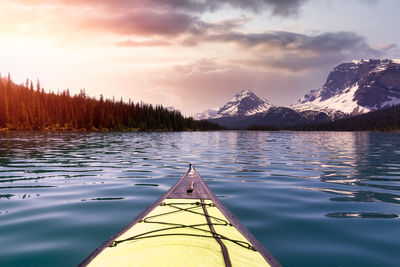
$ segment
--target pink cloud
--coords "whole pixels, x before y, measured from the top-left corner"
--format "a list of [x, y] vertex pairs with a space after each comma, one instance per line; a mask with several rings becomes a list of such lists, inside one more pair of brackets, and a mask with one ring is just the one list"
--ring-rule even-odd
[[115, 45], [121, 47], [147, 47], [164, 46], [168, 46], [172, 44], [166, 40], [158, 39], [156, 40], [145, 40], [143, 41], [127, 40], [113, 43], [113, 45]]
[[87, 7], [97, 7], [101, 6], [113, 9], [122, 9], [124, 10], [134, 8], [156, 8], [160, 10], [179, 10], [194, 13], [200, 13], [208, 11], [213, 11], [227, 7], [258, 12], [269, 10], [272, 15], [281, 16], [289, 16], [298, 13], [300, 7], [310, 0], [217, 0], [205, 0], [201, 1], [195, 0], [105, 0], [101, 1], [95, 0], [13, 0], [16, 2], [26, 5], [61, 5]]
[[106, 31], [117, 34], [149, 36], [154, 35], [177, 35], [188, 32], [195, 28], [200, 26], [199, 20], [195, 17], [183, 13], [171, 12], [161, 12], [156, 10], [142, 9], [137, 9], [139, 10], [130, 11], [120, 15], [109, 14], [102, 16], [91, 16], [93, 17], [83, 19], [80, 25], [86, 29], [95, 30]]

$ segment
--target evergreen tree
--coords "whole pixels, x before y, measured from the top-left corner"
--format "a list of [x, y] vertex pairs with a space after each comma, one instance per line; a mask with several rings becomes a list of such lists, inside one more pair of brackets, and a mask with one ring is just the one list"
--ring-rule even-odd
[[4, 128], [6, 127], [9, 120], [8, 101], [6, 94], [6, 92], [4, 84], [0, 75], [0, 128]]

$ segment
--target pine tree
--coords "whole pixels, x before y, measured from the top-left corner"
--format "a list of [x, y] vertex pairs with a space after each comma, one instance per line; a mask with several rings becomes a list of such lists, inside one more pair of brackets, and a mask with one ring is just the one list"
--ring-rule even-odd
[[4, 128], [6, 127], [8, 122], [9, 122], [8, 100], [6, 95], [5, 86], [0, 76], [0, 128]]

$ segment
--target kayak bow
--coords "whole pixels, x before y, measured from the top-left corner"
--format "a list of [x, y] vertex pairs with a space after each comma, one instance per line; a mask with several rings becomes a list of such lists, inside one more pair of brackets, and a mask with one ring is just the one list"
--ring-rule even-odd
[[82, 262], [80, 266], [212, 266], [281, 266], [273, 257], [228, 210], [206, 185], [194, 167], [190, 165], [189, 169], [180, 180], [161, 197], [123, 229], [94, 251]]

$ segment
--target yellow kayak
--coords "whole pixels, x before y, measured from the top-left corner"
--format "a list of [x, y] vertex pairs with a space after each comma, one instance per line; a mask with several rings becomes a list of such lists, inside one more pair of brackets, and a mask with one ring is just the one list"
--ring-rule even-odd
[[190, 165], [189, 169], [180, 180], [159, 199], [143, 212], [123, 229], [94, 251], [82, 262], [79, 266], [188, 266], [192, 267], [199, 266], [281, 266], [274, 258], [227, 209], [206, 185], [194, 167]]

